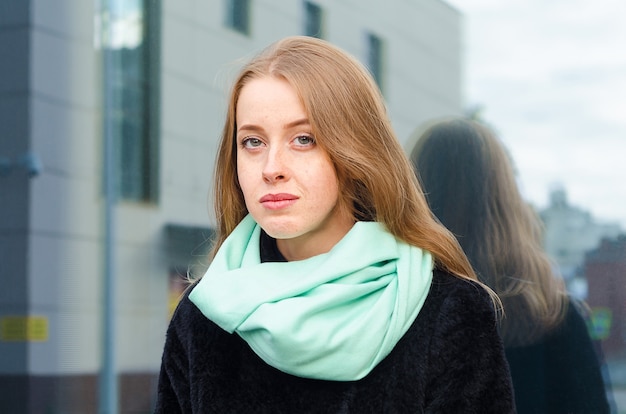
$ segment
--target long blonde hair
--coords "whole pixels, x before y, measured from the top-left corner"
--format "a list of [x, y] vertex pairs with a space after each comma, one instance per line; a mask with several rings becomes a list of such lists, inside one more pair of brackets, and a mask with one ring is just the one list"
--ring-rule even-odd
[[342, 50], [323, 40], [309, 37], [295, 36], [283, 39], [269, 46], [243, 67], [232, 88], [216, 164], [215, 179], [215, 209], [218, 231], [215, 252], [247, 213], [243, 195], [237, 179], [236, 154], [236, 106], [242, 88], [252, 79], [269, 76], [285, 79], [298, 93], [319, 146], [327, 152], [336, 169], [344, 205], [356, 220], [383, 222], [392, 234], [408, 243], [429, 250], [441, 266], [461, 278], [478, 280], [458, 243], [449, 231], [436, 221], [429, 209], [407, 157], [393, 132], [380, 91], [365, 68], [354, 58]]
[[554, 275], [551, 262], [541, 245], [542, 225], [534, 210], [525, 202], [518, 188], [511, 159], [504, 146], [492, 130], [485, 125], [468, 119], [452, 118], [437, 121], [421, 132], [410, 156], [424, 190], [431, 209], [441, 222], [457, 236], [479, 278], [496, 292], [502, 301], [506, 316], [501, 323], [501, 333], [506, 346], [525, 345], [534, 342], [559, 324], [564, 318], [567, 300], [562, 280]]

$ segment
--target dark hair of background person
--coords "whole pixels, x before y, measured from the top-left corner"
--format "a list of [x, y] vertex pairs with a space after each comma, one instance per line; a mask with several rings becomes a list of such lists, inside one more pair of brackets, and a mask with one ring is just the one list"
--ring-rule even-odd
[[480, 279], [498, 294], [503, 304], [505, 315], [501, 323], [501, 334], [506, 346], [519, 346], [533, 343], [559, 324], [564, 318], [567, 298], [561, 278], [553, 277], [552, 263], [542, 248], [540, 221], [519, 192], [511, 160], [507, 152], [490, 130], [480, 123], [463, 119], [450, 119], [437, 124], [427, 129], [416, 144], [410, 155], [430, 207], [439, 220], [455, 234]]
[[409, 155], [432, 212], [458, 239], [479, 279], [498, 294], [503, 305], [504, 317], [500, 321], [500, 331], [511, 370], [517, 413], [609, 413], [609, 397], [601, 369], [603, 359], [591, 341], [582, 311], [582, 303], [569, 297], [563, 282], [542, 246], [542, 223], [532, 207], [523, 199], [517, 183], [512, 159], [493, 130], [478, 122], [462, 117], [436, 121], [414, 135], [417, 141]]

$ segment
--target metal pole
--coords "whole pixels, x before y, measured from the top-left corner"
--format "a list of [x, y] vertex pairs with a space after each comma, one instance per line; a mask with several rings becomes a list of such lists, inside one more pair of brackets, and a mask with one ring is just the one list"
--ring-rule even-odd
[[116, 157], [113, 122], [114, 53], [110, 44], [111, 26], [113, 15], [111, 0], [101, 0], [104, 5], [101, 9], [102, 23], [102, 49], [104, 65], [103, 88], [104, 103], [103, 108], [104, 154], [104, 197], [105, 201], [104, 216], [104, 257], [103, 344], [102, 367], [100, 382], [100, 414], [118, 414], [118, 390], [116, 366], [116, 320], [115, 316], [116, 278], [116, 257], [114, 244], [116, 237], [116, 222], [115, 207], [117, 195], [117, 184], [115, 163]]

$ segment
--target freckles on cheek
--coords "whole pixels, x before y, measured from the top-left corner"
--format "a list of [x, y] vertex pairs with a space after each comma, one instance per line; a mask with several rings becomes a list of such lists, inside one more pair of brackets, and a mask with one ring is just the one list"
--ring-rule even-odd
[[240, 189], [243, 195], [244, 201], [249, 210], [252, 204], [254, 205], [256, 189], [259, 183], [254, 180], [252, 175], [252, 171], [244, 166], [238, 166], [237, 171], [237, 177]]
[[241, 179], [240, 177], [238, 181], [239, 182], [239, 186], [242, 192], [245, 199], [247, 200], [250, 195], [250, 191], [253, 186], [251, 186], [245, 178]]

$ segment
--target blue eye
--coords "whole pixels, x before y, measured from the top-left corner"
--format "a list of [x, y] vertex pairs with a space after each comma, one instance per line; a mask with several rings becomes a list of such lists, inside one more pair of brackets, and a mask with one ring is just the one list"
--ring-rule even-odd
[[264, 143], [259, 139], [254, 137], [247, 137], [243, 139], [241, 143], [242, 147], [249, 148], [255, 148], [260, 146]]
[[302, 135], [295, 138], [296, 145], [297, 144], [301, 146], [307, 146], [312, 145], [315, 143], [315, 139], [311, 136], [306, 135]]

